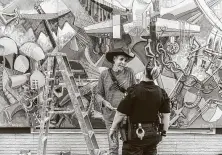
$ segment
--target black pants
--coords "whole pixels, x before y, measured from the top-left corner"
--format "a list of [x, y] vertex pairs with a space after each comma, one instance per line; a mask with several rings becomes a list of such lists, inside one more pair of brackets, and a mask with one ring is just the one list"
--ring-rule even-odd
[[136, 139], [131, 141], [125, 142], [123, 143], [122, 150], [122, 155], [157, 155], [157, 145], [162, 139], [163, 138], [159, 135], [155, 135], [157, 136], [148, 137], [144, 140], [142, 140]]
[[122, 150], [122, 155], [156, 155], [157, 153], [157, 144], [162, 140], [162, 136], [157, 132], [157, 128], [155, 126], [149, 125], [148, 126], [144, 126], [143, 128], [145, 132], [145, 136], [144, 136], [143, 140], [140, 140], [136, 135], [136, 130], [134, 130], [138, 127], [133, 127], [132, 132], [132, 140], [127, 141], [123, 143]]

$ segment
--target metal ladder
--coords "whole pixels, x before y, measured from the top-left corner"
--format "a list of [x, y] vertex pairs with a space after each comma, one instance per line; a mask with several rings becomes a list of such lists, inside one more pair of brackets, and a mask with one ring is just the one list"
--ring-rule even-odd
[[[58, 52], [51, 52], [53, 53], [48, 53], [46, 83], [44, 92], [45, 92], [43, 105], [42, 106], [40, 129], [39, 140], [38, 155], [46, 155], [46, 149], [49, 130], [50, 120], [50, 115], [52, 114], [67, 113], [65, 114], [71, 113], [75, 113], [76, 116], [78, 120], [80, 127], [85, 139], [88, 149], [90, 155], [102, 155], [101, 151], [96, 140], [96, 139], [90, 120], [88, 115], [88, 111], [84, 111], [84, 106], [81, 97], [81, 95], [70, 67], [66, 54]], [[56, 62], [58, 65], [60, 73], [61, 71], [62, 76], [73, 106], [73, 109], [68, 111], [55, 111], [53, 110], [53, 106], [52, 104], [50, 108], [50, 102], [52, 101], [54, 82], [51, 85], [51, 91], [49, 95], [49, 82], [50, 80], [54, 81]], [[53, 67], [52, 79], [50, 76], [52, 67]]]

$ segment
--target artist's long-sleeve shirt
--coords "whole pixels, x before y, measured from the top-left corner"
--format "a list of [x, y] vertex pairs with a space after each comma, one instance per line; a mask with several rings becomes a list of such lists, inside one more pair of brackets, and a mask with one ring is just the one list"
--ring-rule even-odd
[[[117, 108], [124, 95], [124, 93], [123, 93], [115, 87], [113, 86], [113, 82], [110, 74], [108, 70], [109, 69], [105, 70], [101, 73], [98, 83], [98, 94], [100, 95], [114, 107]], [[120, 86], [126, 89], [136, 83], [136, 82], [133, 70], [130, 68], [126, 67], [123, 71], [118, 73], [114, 72], [113, 73], [117, 80]], [[109, 108], [103, 107], [102, 110], [103, 115], [105, 120], [109, 120], [112, 121], [114, 117], [115, 112], [108, 109]]]

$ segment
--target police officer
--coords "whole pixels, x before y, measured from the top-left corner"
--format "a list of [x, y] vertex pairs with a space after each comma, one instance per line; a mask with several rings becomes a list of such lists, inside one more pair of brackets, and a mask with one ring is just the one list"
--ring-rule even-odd
[[[130, 122], [130, 126], [128, 130], [131, 138], [123, 142], [122, 151], [122, 155], [157, 155], [157, 144], [162, 140], [162, 136], [165, 136], [169, 126], [170, 112], [170, 101], [168, 96], [165, 91], [158, 86], [154, 84], [153, 80], [159, 76], [160, 71], [158, 67], [152, 66], [147, 66], [144, 71], [142, 81], [138, 84], [132, 86], [127, 89], [127, 94], [123, 100], [120, 103], [118, 107], [110, 130], [109, 137], [115, 142], [115, 137], [113, 136], [122, 120], [127, 116]], [[162, 124], [162, 129], [158, 129], [160, 128], [160, 124]], [[159, 120], [159, 115], [162, 117]]]

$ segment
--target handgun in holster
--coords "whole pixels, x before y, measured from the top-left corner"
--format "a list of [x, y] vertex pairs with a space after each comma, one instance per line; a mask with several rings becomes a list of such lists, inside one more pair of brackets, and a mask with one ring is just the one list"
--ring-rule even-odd
[[163, 130], [163, 128], [164, 124], [160, 123], [158, 125], [158, 132], [160, 132], [160, 134]]
[[120, 129], [119, 127], [120, 131], [121, 139], [123, 142], [130, 140], [131, 140], [131, 125], [129, 117], [125, 116], [123, 120], [120, 124]]
[[160, 134], [163, 130], [164, 124], [159, 122], [162, 122], [160, 121], [162, 116], [159, 112], [156, 122], [158, 131]]

